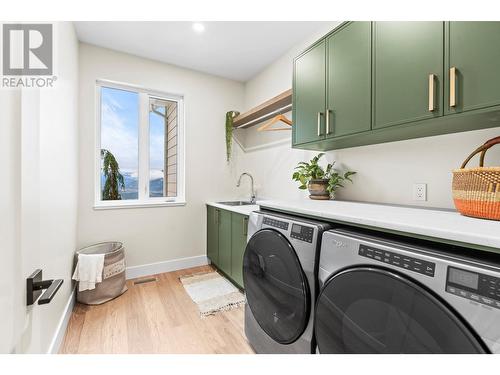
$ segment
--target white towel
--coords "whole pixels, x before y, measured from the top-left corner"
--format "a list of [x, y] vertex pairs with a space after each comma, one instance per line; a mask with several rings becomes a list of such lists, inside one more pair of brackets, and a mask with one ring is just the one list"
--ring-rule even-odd
[[75, 271], [73, 275], [73, 279], [79, 281], [79, 291], [91, 290], [95, 289], [95, 284], [102, 281], [102, 276], [104, 264], [104, 254], [79, 254], [78, 259], [77, 265]]

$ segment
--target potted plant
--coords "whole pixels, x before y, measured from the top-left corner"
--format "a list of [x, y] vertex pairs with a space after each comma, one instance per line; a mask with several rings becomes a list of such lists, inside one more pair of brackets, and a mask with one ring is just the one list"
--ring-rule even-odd
[[327, 165], [325, 169], [318, 164], [319, 159], [325, 154], [321, 153], [308, 162], [299, 162], [292, 176], [292, 179], [300, 183], [299, 189], [308, 189], [310, 194], [310, 199], [323, 200], [333, 199], [335, 195], [335, 191], [339, 188], [344, 187], [343, 182], [346, 180], [352, 182], [350, 177], [357, 172], [348, 171], [342, 174], [333, 169], [333, 166], [335, 162]]

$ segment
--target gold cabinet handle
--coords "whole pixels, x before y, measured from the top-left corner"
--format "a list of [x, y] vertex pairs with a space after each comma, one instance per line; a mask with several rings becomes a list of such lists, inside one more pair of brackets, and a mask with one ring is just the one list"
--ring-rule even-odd
[[330, 129], [330, 118], [329, 113], [330, 115], [330, 110], [328, 109], [326, 109], [326, 117], [325, 121], [326, 125], [326, 135], [330, 135], [331, 134]]
[[435, 89], [435, 74], [429, 74], [429, 80], [428, 87], [429, 85], [429, 90], [428, 99], [429, 97], [428, 108], [429, 112], [431, 112], [435, 110], [435, 101], [434, 97]]
[[321, 133], [321, 120], [322, 112], [318, 112], [317, 117], [317, 135], [319, 136], [323, 135]]
[[451, 67], [449, 70], [449, 78], [450, 80], [449, 85], [450, 89], [449, 96], [449, 106], [451, 107], [455, 107], [456, 105], [456, 67]]

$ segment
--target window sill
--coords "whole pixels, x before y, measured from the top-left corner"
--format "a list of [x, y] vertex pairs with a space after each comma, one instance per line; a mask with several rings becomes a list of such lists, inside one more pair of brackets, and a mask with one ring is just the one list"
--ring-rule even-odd
[[139, 208], [167, 207], [181, 206], [185, 206], [186, 202], [183, 200], [179, 200], [175, 201], [149, 201], [145, 202], [133, 201], [129, 202], [123, 201], [119, 202], [115, 201], [105, 202], [98, 202], [94, 204], [93, 208], [96, 210], [120, 209]]

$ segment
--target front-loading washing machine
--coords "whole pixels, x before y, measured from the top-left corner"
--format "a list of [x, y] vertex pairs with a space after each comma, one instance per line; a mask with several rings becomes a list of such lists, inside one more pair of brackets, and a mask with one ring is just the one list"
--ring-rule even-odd
[[257, 353], [296, 353], [309, 354], [315, 350], [313, 322], [314, 312], [314, 304], [317, 293], [317, 273], [322, 233], [331, 227], [327, 224], [273, 212], [261, 211], [250, 214], [248, 228], [248, 239], [243, 262], [243, 277], [247, 302], [245, 306], [245, 333], [250, 344]]
[[346, 229], [334, 229], [323, 234], [320, 264], [318, 276], [321, 290], [317, 300], [315, 316], [315, 331], [319, 353], [500, 353], [500, 266], [498, 254], [488, 254], [480, 251], [419, 241], [407, 241], [400, 238]]

